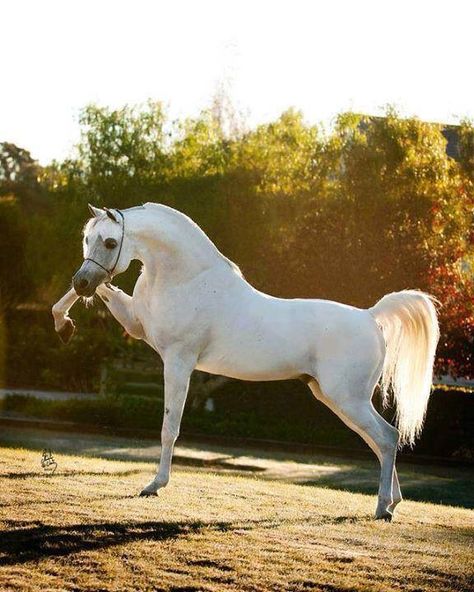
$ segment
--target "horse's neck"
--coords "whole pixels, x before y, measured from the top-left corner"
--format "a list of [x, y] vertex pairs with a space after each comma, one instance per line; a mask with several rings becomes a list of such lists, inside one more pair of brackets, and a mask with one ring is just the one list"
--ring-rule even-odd
[[135, 243], [136, 256], [144, 265], [144, 272], [150, 280], [158, 279], [173, 284], [187, 281], [214, 266], [222, 266], [224, 261], [213, 244], [199, 228], [185, 218], [179, 219], [179, 213], [168, 208], [160, 208], [156, 207], [128, 213], [129, 227]]

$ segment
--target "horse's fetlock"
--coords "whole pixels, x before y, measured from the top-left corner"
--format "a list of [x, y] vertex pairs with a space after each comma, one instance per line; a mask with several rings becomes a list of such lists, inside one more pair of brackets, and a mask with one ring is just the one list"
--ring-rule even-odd
[[167, 486], [169, 482], [169, 477], [157, 477], [156, 481], [155, 479], [155, 484], [158, 489], [163, 488]]

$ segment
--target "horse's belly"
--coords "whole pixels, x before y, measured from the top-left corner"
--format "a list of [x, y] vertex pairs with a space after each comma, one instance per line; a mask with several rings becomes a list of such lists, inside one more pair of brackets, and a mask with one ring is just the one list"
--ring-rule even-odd
[[291, 379], [303, 374], [305, 372], [297, 372], [294, 368], [282, 367], [270, 364], [266, 366], [262, 365], [256, 365], [252, 363], [244, 363], [240, 360], [234, 363], [227, 363], [219, 361], [208, 360], [198, 361], [196, 369], [213, 374], [225, 376], [241, 380], [258, 381]]
[[243, 340], [239, 343], [228, 343], [224, 344], [214, 343], [200, 355], [196, 368], [209, 373], [222, 375], [243, 380], [282, 380], [296, 377], [307, 372], [310, 364], [306, 362], [308, 358], [308, 351], [298, 352], [297, 347], [285, 348], [283, 343], [263, 343]]

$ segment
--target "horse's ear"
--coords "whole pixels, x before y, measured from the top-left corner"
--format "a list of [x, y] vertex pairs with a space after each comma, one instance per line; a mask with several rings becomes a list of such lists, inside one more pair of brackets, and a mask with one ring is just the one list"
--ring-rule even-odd
[[100, 216], [103, 212], [104, 211], [99, 208], [97, 208], [92, 205], [89, 202], [88, 207], [90, 212], [93, 217], [96, 217]]
[[109, 218], [110, 219], [115, 222], [118, 223], [118, 221], [116, 215], [113, 211], [107, 208], [104, 208], [104, 209], [106, 213]]

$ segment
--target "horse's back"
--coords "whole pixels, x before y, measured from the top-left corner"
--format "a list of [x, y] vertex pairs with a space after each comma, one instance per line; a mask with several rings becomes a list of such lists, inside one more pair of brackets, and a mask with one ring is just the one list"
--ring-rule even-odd
[[252, 289], [231, 295], [217, 315], [213, 319], [208, 341], [200, 357], [198, 368], [209, 372], [253, 380], [270, 380], [290, 378], [305, 374], [314, 374], [318, 360], [339, 358], [344, 359], [356, 350], [373, 348], [379, 338], [376, 334], [378, 330], [373, 319], [368, 311], [326, 300], [284, 299], [271, 297]]

